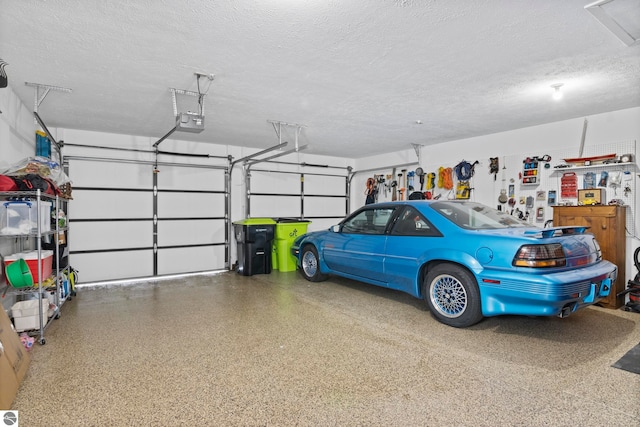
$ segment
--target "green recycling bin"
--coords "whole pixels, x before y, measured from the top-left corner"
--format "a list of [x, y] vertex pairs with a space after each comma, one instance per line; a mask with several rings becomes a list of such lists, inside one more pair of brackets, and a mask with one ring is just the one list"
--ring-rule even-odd
[[271, 218], [248, 218], [243, 220], [233, 222], [234, 228], [234, 232], [237, 243], [237, 253], [238, 263], [236, 269], [238, 273], [246, 276], [250, 276], [256, 274], [267, 274], [271, 273], [272, 267], [271, 254], [272, 256], [272, 242], [274, 237], [276, 221]]
[[283, 272], [296, 271], [297, 267], [296, 258], [289, 252], [296, 238], [306, 233], [308, 225], [312, 222], [293, 218], [275, 218], [275, 238], [273, 244], [273, 253], [272, 257], [273, 263], [273, 268]]

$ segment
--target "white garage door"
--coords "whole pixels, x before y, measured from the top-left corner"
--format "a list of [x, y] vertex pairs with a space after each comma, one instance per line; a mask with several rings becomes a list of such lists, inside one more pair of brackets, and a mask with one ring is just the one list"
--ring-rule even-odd
[[246, 204], [248, 216], [256, 217], [302, 218], [312, 222], [311, 228], [315, 230], [327, 228], [342, 219], [348, 213], [347, 190], [347, 168], [335, 167], [336, 173], [282, 171], [261, 169], [251, 170]]
[[224, 269], [229, 257], [226, 215], [225, 172], [227, 168], [222, 160], [217, 160], [217, 165], [166, 163], [158, 163], [159, 173], [154, 173], [154, 164], [147, 161], [116, 160], [105, 157], [67, 156], [68, 173], [73, 183], [73, 199], [69, 205], [69, 243], [72, 266], [77, 269], [83, 282], [92, 282]]

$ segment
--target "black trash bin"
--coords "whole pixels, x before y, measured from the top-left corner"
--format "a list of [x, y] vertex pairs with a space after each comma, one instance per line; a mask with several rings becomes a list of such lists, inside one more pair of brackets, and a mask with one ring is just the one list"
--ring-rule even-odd
[[271, 258], [272, 246], [272, 242], [274, 238], [276, 221], [271, 218], [250, 218], [234, 222], [234, 232], [237, 243], [237, 255], [238, 261], [236, 269], [238, 273], [246, 276], [250, 276], [256, 274], [270, 274], [272, 269], [272, 262]]

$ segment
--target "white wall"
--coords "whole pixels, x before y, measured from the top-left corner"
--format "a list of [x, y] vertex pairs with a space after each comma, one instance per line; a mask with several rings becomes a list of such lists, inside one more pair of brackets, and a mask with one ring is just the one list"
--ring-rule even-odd
[[[34, 118], [32, 110], [26, 108], [17, 97], [10, 87], [0, 89], [0, 141], [0, 171], [3, 171], [17, 162], [25, 158], [30, 157], [35, 155], [35, 129]], [[13, 244], [12, 239], [5, 239], [0, 239], [0, 254], [6, 255], [13, 253]], [[14, 298], [4, 298], [1, 305], [7, 308], [14, 302]], [[3, 268], [0, 277], [0, 283], [5, 283]]]
[[[449, 142], [421, 147], [419, 151], [422, 166], [425, 172], [436, 171], [439, 166], [453, 167], [463, 160], [471, 162], [478, 161], [472, 181], [472, 199], [496, 207], [502, 184], [502, 169], [495, 182], [489, 172], [489, 157], [499, 157], [501, 169], [507, 163], [506, 178], [514, 178], [518, 194], [518, 174], [521, 170], [523, 159], [530, 156], [552, 154], [551, 166], [562, 162], [562, 157], [578, 157], [585, 116], [575, 119]], [[636, 154], [640, 154], [638, 147], [640, 140], [640, 107], [587, 116], [587, 128], [584, 150], [584, 155], [594, 155], [587, 153], [610, 154], [607, 150], [620, 145], [634, 147]], [[405, 169], [414, 170], [417, 166], [418, 156], [413, 146], [390, 154], [362, 158], [355, 161], [354, 171], [367, 170], [356, 174], [352, 182], [352, 211], [366, 202], [364, 192], [366, 179], [374, 174], [391, 174], [391, 166], [413, 163]], [[633, 252], [640, 244], [640, 219], [638, 213], [640, 209], [640, 196], [636, 194], [628, 198], [632, 203], [633, 218], [629, 219], [634, 225], [634, 235], [627, 235], [627, 257], [626, 280], [633, 278], [637, 272], [633, 264]], [[636, 161], [633, 186], [638, 192], [638, 160], [636, 155]], [[552, 219], [552, 209], [545, 209], [545, 219]], [[557, 185], [557, 178], [545, 182], [550, 186]], [[549, 169], [545, 173], [550, 175], [554, 169]]]
[[23, 158], [35, 155], [35, 128], [34, 117], [31, 109], [27, 109], [17, 97], [10, 87], [0, 89], [0, 120], [0, 171], [4, 169]]
[[[540, 153], [546, 150], [555, 150], [559, 148], [572, 149], [577, 157], [580, 146], [584, 119], [588, 120], [585, 146], [590, 146], [632, 139], [640, 142], [640, 107], [628, 109], [525, 128], [427, 146], [422, 147], [422, 159], [425, 163], [437, 156], [437, 162], [457, 164], [463, 158], [469, 159], [511, 155], [529, 155], [533, 152]], [[354, 164], [357, 170], [417, 161], [416, 153], [410, 145], [394, 153], [357, 159]]]

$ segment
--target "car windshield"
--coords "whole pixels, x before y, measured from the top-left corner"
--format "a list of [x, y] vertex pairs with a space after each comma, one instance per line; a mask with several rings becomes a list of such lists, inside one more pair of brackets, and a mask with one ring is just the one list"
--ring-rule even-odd
[[439, 201], [431, 204], [430, 207], [460, 227], [468, 229], [498, 229], [520, 227], [531, 227], [531, 224], [521, 220], [505, 212], [494, 209], [480, 203], [463, 201]]

